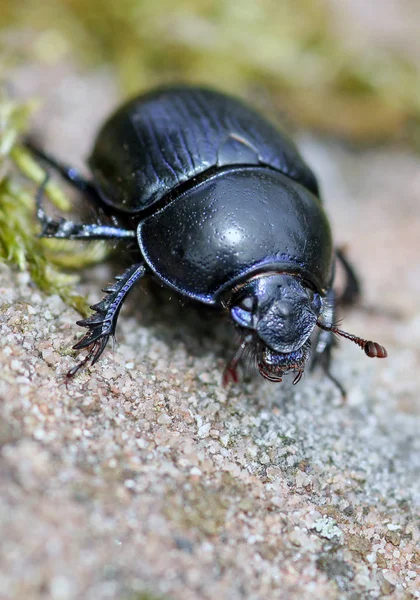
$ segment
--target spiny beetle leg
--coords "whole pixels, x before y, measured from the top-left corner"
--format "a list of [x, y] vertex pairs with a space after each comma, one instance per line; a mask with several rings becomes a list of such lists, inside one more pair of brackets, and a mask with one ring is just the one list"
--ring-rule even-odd
[[114, 335], [120, 310], [125, 299], [135, 282], [145, 274], [146, 268], [143, 262], [132, 266], [126, 270], [124, 274], [115, 278], [117, 280], [112, 285], [104, 290], [107, 294], [104, 299], [90, 307], [95, 311], [90, 317], [76, 322], [79, 326], [86, 327], [88, 330], [81, 340], [72, 347], [76, 350], [89, 349], [87, 356], [67, 373], [68, 378], [72, 377], [84, 366], [90, 361], [92, 365], [97, 362], [105, 348], [110, 337]]

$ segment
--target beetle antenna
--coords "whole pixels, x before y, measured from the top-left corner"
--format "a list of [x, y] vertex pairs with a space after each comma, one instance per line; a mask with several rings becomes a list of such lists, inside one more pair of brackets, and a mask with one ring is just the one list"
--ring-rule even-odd
[[373, 358], [375, 357], [380, 358], [385, 358], [388, 356], [387, 351], [385, 347], [376, 342], [363, 339], [354, 335], [341, 330], [334, 326], [328, 326], [323, 324], [319, 321], [317, 321], [317, 325], [323, 330], [332, 332], [332, 333], [345, 338], [353, 342], [362, 348], [367, 356]]

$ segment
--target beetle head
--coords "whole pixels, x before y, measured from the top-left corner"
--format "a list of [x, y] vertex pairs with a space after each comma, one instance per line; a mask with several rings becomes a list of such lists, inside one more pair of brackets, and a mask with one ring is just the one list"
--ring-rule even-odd
[[[293, 275], [273, 273], [253, 278], [234, 293], [230, 305], [230, 312], [233, 319], [243, 330], [245, 343], [241, 348], [249, 347], [255, 356], [260, 373], [266, 378], [273, 381], [280, 381], [285, 373], [292, 371], [297, 373], [295, 381], [299, 380], [303, 372], [305, 364], [310, 354], [310, 336], [317, 322], [322, 306], [321, 296], [304, 285], [300, 279]], [[233, 375], [231, 367], [237, 366], [231, 364], [228, 368], [228, 374]]]
[[388, 352], [381, 344], [361, 338], [337, 328], [332, 322], [333, 313], [327, 302], [315, 291], [304, 285], [303, 281], [296, 276], [289, 274], [269, 273], [255, 277], [234, 290], [228, 303], [233, 320], [240, 327], [242, 334], [242, 342], [234, 357], [225, 369], [223, 380], [225, 385], [231, 380], [238, 382], [237, 367], [241, 359], [247, 351], [255, 358], [261, 375], [270, 381], [279, 382], [286, 373], [292, 372], [296, 373], [293, 383], [300, 381], [310, 354], [310, 338], [315, 326], [334, 335], [348, 339], [362, 348], [367, 356], [373, 358], [385, 358]]

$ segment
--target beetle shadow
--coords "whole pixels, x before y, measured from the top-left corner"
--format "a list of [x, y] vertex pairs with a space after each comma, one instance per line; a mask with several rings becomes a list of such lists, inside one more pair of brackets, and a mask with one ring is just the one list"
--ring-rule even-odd
[[124, 315], [132, 315], [139, 324], [152, 330], [157, 339], [165, 343], [172, 353], [182, 344], [188, 354], [199, 358], [205, 356], [212, 355], [218, 360], [226, 361], [234, 353], [236, 348], [235, 341], [238, 336], [233, 325], [230, 321], [227, 313], [184, 298], [179, 294], [162, 285], [151, 277], [146, 277], [136, 288], [124, 306]]

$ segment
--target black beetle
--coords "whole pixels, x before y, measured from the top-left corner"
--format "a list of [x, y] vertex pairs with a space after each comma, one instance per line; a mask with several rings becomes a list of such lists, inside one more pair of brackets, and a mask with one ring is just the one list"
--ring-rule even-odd
[[73, 348], [88, 349], [87, 356], [68, 373], [72, 377], [81, 366], [98, 360], [115, 329], [120, 309], [127, 294], [138, 279], [149, 273], [185, 297], [229, 312], [242, 337], [239, 349], [224, 371], [224, 383], [237, 379], [237, 365], [245, 353], [254, 356], [261, 375], [272, 381], [280, 381], [287, 372], [295, 373], [294, 384], [300, 380], [310, 355], [311, 343], [315, 348], [315, 363], [320, 361], [328, 374], [333, 334], [343, 336], [360, 345], [368, 356], [384, 358], [387, 354], [385, 348], [342, 331], [334, 326], [336, 300], [333, 289], [335, 258], [341, 261], [347, 274], [347, 285], [343, 298], [349, 300], [358, 294], [357, 279], [341, 252], [334, 252], [329, 223], [321, 203], [317, 181], [288, 137], [239, 100], [208, 89], [189, 86], [179, 86], [159, 89], [131, 100], [118, 109], [104, 124], [98, 135], [88, 162], [93, 177], [88, 182], [75, 170], [65, 166], [33, 147], [34, 151], [93, 201], [105, 217], [102, 224], [78, 224], [62, 219], [56, 221], [45, 214], [42, 203], [44, 185], [38, 190], [37, 213], [42, 225], [42, 236], [55, 238], [125, 240], [128, 245], [136, 245], [138, 260], [106, 290], [106, 297], [93, 307], [94, 315], [77, 323], [89, 330]]

